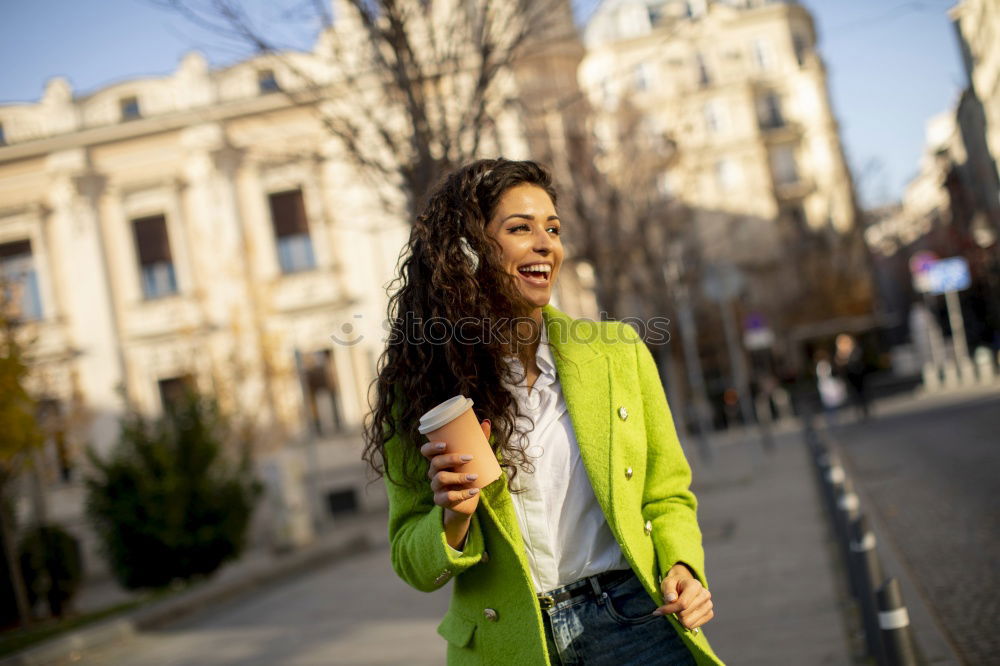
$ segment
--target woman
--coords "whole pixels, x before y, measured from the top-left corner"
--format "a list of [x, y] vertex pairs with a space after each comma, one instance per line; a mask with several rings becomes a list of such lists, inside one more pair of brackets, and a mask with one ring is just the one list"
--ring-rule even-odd
[[[366, 460], [386, 478], [392, 563], [397, 574], [415, 588], [429, 592], [455, 580], [450, 608], [437, 631], [448, 641], [448, 664], [721, 664], [698, 629], [713, 616], [687, 463], [680, 448], [652, 356], [633, 328], [619, 323], [573, 320], [548, 304], [564, 258], [554, 190], [548, 173], [536, 163], [481, 159], [451, 174], [433, 194], [414, 225], [390, 307], [391, 334], [378, 377], [376, 403], [366, 429]], [[453, 469], [465, 459], [416, 432], [421, 414], [457, 393], [470, 397], [505, 474], [481, 490]]]

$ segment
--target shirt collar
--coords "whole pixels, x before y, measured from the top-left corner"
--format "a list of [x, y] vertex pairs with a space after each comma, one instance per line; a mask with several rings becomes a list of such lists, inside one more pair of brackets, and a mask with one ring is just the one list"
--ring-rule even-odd
[[[548, 336], [544, 324], [540, 329], [540, 340], [536, 354], [536, 362], [541, 373], [539, 378], [536, 382], [535, 386], [541, 386], [550, 384], [555, 380], [557, 373], [553, 355], [548, 340]], [[522, 364], [518, 358], [514, 356], [504, 356], [504, 359], [510, 364], [515, 367], [517, 373], [523, 372]]]

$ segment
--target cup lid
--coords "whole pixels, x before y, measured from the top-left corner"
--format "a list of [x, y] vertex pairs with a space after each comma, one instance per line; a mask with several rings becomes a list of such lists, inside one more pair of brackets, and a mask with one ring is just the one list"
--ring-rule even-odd
[[421, 434], [426, 434], [442, 427], [460, 416], [474, 404], [473, 400], [462, 395], [457, 395], [441, 403], [425, 413], [420, 419], [418, 430]]

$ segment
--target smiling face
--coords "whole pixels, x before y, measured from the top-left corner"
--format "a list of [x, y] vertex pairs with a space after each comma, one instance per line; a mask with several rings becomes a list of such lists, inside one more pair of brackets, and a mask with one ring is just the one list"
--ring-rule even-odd
[[487, 226], [487, 233], [499, 243], [502, 249], [502, 262], [510, 274], [516, 276], [519, 290], [533, 307], [533, 316], [540, 318], [542, 306], [548, 304], [563, 258], [564, 252], [560, 237], [560, 221], [550, 196], [541, 188], [530, 184], [521, 184], [508, 189], [502, 196], [495, 213]]

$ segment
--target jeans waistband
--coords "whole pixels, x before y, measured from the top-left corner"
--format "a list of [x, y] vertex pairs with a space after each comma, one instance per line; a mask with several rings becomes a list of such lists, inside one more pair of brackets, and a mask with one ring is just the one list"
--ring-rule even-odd
[[583, 595], [592, 595], [596, 598], [600, 597], [602, 589], [635, 575], [631, 569], [624, 570], [613, 570], [580, 579], [561, 587], [537, 595], [542, 609], [552, 608]]

